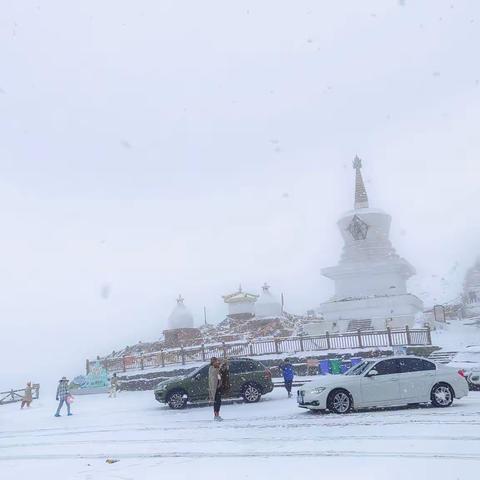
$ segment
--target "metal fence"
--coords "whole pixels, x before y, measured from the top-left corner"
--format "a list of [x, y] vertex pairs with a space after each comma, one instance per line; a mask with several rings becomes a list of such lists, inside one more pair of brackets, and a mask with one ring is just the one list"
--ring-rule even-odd
[[[12, 390], [13, 389], [7, 392], [0, 392], [0, 405], [13, 403], [22, 401], [24, 397], [25, 393], [25, 389]], [[32, 399], [38, 399], [39, 397], [40, 384], [32, 384]]]
[[[429, 328], [413, 329], [406, 328], [404, 329], [391, 329], [372, 331], [361, 331], [345, 333], [326, 334], [318, 336], [305, 336], [277, 338], [268, 340], [228, 342], [170, 349], [166, 349], [156, 352], [112, 358], [97, 359], [95, 362], [101, 361], [106, 369], [110, 372], [125, 372], [129, 370], [142, 370], [161, 367], [174, 364], [183, 365], [194, 362], [205, 361], [214, 356], [221, 358], [247, 356], [258, 356], [270, 354], [291, 354], [299, 352], [356, 349], [382, 347], [407, 346], [420, 346], [431, 345], [431, 333]], [[86, 367], [87, 375], [90, 370], [90, 361], [86, 360]]]

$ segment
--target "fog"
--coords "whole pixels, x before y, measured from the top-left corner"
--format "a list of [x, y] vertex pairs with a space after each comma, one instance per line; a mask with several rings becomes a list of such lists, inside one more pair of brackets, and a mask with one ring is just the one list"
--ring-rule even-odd
[[480, 66], [476, 55], [480, 41], [480, 3], [473, 1], [286, 1], [240, 2], [116, 1], [3, 1], [0, 23], [0, 217], [1, 221], [0, 318], [0, 390], [22, 385], [26, 380], [48, 382], [83, 372], [85, 359], [129, 344], [159, 338], [179, 292], [201, 325], [205, 305], [210, 323], [220, 322], [227, 311], [221, 297], [241, 285], [254, 293], [267, 280], [275, 294], [284, 293], [287, 311], [300, 314], [333, 295], [333, 282], [321, 276], [320, 268], [337, 263], [343, 246], [335, 221], [353, 206], [354, 173], [351, 163], [357, 153], [363, 160], [363, 172], [371, 204], [392, 214], [392, 244], [418, 270], [408, 287], [429, 305], [450, 301], [460, 294], [463, 274], [480, 253], [478, 223], [480, 156]]

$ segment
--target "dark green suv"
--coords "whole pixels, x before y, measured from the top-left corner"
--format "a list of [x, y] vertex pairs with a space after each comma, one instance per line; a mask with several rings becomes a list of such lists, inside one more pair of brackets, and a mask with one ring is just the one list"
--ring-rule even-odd
[[[274, 388], [271, 377], [271, 372], [261, 362], [247, 358], [236, 358], [229, 361], [230, 378], [231, 388], [228, 397], [233, 398], [243, 398], [246, 403], [254, 403], [259, 401], [262, 395], [271, 392]], [[162, 403], [167, 403], [172, 409], [183, 409], [188, 402], [203, 402], [208, 401], [208, 380], [209, 364], [205, 364], [186, 376], [174, 377], [158, 384], [154, 391], [156, 400]]]

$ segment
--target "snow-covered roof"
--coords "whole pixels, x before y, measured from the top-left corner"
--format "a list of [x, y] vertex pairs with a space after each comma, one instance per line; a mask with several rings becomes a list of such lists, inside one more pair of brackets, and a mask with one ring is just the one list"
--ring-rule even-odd
[[225, 303], [252, 303], [256, 302], [259, 296], [257, 295], [246, 292], [243, 291], [241, 285], [240, 285], [238, 290], [234, 293], [223, 296], [222, 297]]

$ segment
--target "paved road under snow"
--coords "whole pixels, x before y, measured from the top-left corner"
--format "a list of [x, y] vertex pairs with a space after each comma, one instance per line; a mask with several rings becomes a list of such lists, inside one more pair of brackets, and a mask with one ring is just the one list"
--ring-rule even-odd
[[[238, 404], [225, 406], [222, 412], [225, 420], [222, 424], [213, 423], [210, 408], [192, 408], [182, 411], [173, 411], [156, 403], [151, 392], [128, 392], [113, 400], [103, 396], [77, 397], [73, 417], [53, 418], [55, 402], [44, 398], [27, 411], [19, 411], [18, 404], [0, 407], [0, 477], [4, 480], [32, 477], [38, 479], [151, 479], [163, 476], [179, 479], [193, 478], [197, 480], [219, 478], [231, 480], [264, 478], [273, 475], [275, 479], [335, 475], [339, 478], [371, 479], [387, 476], [391, 479], [410, 477], [416, 472], [415, 478], [476, 478], [480, 469], [480, 392], [476, 392], [445, 410], [427, 408], [364, 412], [341, 416], [329, 414], [313, 414], [297, 408], [294, 399], [287, 399], [283, 390], [278, 389], [255, 405]], [[107, 457], [121, 460], [113, 465], [104, 463]]]

